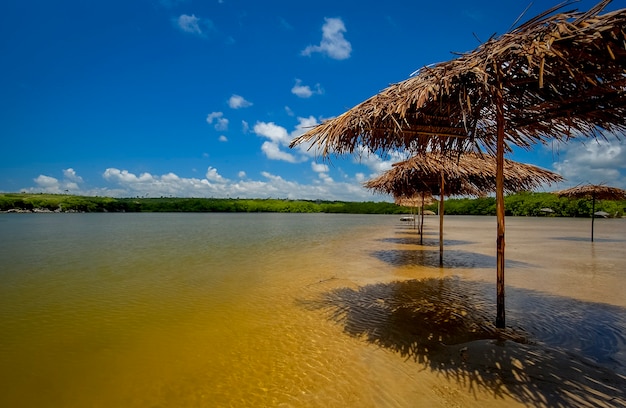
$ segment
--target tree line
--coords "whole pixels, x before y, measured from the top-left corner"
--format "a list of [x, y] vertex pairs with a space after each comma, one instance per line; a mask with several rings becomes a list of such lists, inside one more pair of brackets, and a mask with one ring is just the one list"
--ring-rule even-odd
[[[0, 211], [10, 211], [27, 212], [33, 211], [58, 212], [276, 212], [299, 213], [347, 213], [370, 214], [407, 214], [413, 212], [411, 208], [397, 205], [390, 202], [355, 202], [311, 200], [218, 198], [176, 198], [172, 197], [150, 198], [121, 198], [82, 196], [57, 194], [0, 193]], [[592, 210], [591, 200], [559, 197], [551, 193], [523, 192], [505, 196], [505, 205], [507, 216], [541, 216], [590, 217]], [[444, 200], [444, 213], [450, 215], [495, 215], [495, 197], [484, 197], [482, 198], [453, 198]], [[626, 201], [598, 201], [595, 207], [595, 211], [604, 211], [613, 217], [623, 217], [626, 206]], [[424, 209], [438, 212], [438, 204], [434, 203]]]
[[273, 212], [296, 213], [349, 213], [372, 214], [402, 214], [408, 212], [404, 208], [388, 202], [355, 202], [308, 200], [273, 199], [207, 198], [176, 198], [172, 197], [150, 198], [123, 198], [101, 197], [54, 194], [0, 193], [0, 211], [10, 211], [29, 212], [33, 211], [56, 212]]

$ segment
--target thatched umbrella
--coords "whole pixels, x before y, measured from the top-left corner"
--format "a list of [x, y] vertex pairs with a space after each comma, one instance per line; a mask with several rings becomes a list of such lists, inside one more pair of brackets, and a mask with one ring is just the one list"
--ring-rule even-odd
[[591, 240], [593, 243], [594, 237], [595, 204], [596, 200], [626, 200], [626, 190], [614, 187], [610, 187], [602, 184], [596, 185], [590, 184], [586, 184], [564, 190], [558, 191], [555, 194], [562, 197], [581, 198], [592, 199], [591, 232]]
[[[422, 192], [426, 192], [440, 196], [440, 263], [443, 256], [443, 205], [444, 195], [468, 195], [479, 196], [496, 190], [496, 161], [493, 156], [475, 153], [460, 153], [455, 157], [438, 153], [424, 153], [393, 165], [392, 169], [365, 183], [364, 186], [381, 193], [393, 194], [395, 196], [408, 196]], [[504, 166], [504, 189], [508, 192], [529, 191], [546, 184], [563, 181], [560, 175], [534, 166], [505, 159]]]
[[[432, 196], [429, 192], [420, 192], [409, 196], [404, 194], [394, 194], [394, 200], [395, 204], [402, 206], [409, 207], [416, 210], [414, 214], [412, 212], [413, 218], [413, 227], [416, 228], [416, 220], [415, 216], [421, 216], [417, 219], [419, 224], [417, 224], [420, 235], [422, 235], [423, 231], [423, 221], [424, 209], [425, 205], [430, 205], [434, 200]], [[421, 217], [421, 220], [418, 219]]]
[[314, 128], [292, 141], [291, 146], [303, 143], [311, 143], [320, 146], [322, 155], [352, 153], [363, 144], [373, 151], [394, 149], [429, 150], [459, 150], [483, 147], [497, 155], [496, 191], [497, 211], [497, 328], [505, 327], [504, 300], [504, 152], [512, 144], [528, 148], [538, 142], [546, 142], [551, 139], [564, 140], [577, 136], [604, 137], [604, 132], [626, 131], [626, 46], [626, 9], [600, 14], [611, 1], [604, 0], [587, 12], [570, 11], [556, 14], [558, 7], [546, 12], [498, 38], [491, 39], [474, 50], [450, 61], [423, 68], [407, 80], [393, 85], [341, 115]]

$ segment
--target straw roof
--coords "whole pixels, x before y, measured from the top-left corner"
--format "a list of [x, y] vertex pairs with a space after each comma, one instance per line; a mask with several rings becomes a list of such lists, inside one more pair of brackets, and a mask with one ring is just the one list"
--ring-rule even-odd
[[555, 192], [556, 195], [564, 197], [579, 198], [592, 198], [602, 200], [626, 200], [626, 190], [614, 187], [610, 187], [602, 184], [597, 185], [589, 184], [585, 184], [568, 189]]
[[552, 9], [500, 37], [491, 39], [472, 51], [452, 60], [422, 68], [407, 80], [394, 84], [339, 116], [315, 127], [292, 141], [291, 147], [306, 142], [320, 147], [322, 155], [352, 153], [362, 144], [374, 151], [395, 149], [426, 150], [431, 149], [472, 150], [485, 148], [491, 152], [495, 150], [498, 103], [494, 102], [498, 92], [502, 92], [505, 140], [509, 149], [511, 144], [527, 148], [538, 142], [545, 142], [549, 139], [566, 139], [580, 135], [602, 137], [604, 132], [626, 131], [626, 46], [626, 9], [599, 14], [612, 1], [604, 0], [587, 12], [570, 11], [554, 14], [559, 8]]
[[421, 207], [424, 205], [431, 205], [435, 201], [431, 194], [426, 192], [422, 192], [411, 195], [405, 195], [401, 194], [397, 195], [390, 192], [385, 191], [385, 193], [392, 193], [394, 196], [394, 200], [395, 204], [402, 206], [409, 207]]
[[[479, 196], [496, 190], [496, 160], [493, 156], [476, 153], [468, 153], [460, 154], [455, 158], [436, 153], [424, 153], [393, 165], [392, 169], [365, 183], [364, 186], [378, 192], [392, 194], [396, 196], [410, 196], [420, 192], [426, 192], [436, 195], [440, 195], [441, 176], [444, 178], [444, 195], [468, 195]], [[517, 162], [510, 160], [504, 160], [504, 189], [509, 192], [532, 190], [542, 185], [562, 181], [562, 177], [557, 174], [532, 165]]]

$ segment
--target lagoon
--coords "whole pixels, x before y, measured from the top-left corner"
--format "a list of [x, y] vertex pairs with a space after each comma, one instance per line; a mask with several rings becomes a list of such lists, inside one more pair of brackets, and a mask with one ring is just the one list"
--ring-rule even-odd
[[[612, 406], [624, 404], [624, 390], [610, 391], [626, 377], [626, 219], [595, 220], [595, 242], [589, 242], [589, 219], [507, 217], [507, 339], [494, 334], [495, 304], [495, 217], [446, 216], [444, 262], [439, 266], [438, 218], [427, 216], [423, 246], [414, 228], [391, 215], [291, 214], [134, 214], [0, 214], [0, 384], [0, 406], [40, 407], [108, 407], [112, 406], [303, 407], [516, 406], [577, 403]], [[525, 363], [542, 369], [532, 377], [547, 375], [567, 358], [569, 367], [586, 372], [588, 379], [600, 375], [610, 387], [563, 375], [564, 389], [518, 378], [534, 370], [515, 367]], [[496, 339], [509, 358], [480, 355]], [[493, 378], [494, 368], [504, 362], [513, 365]], [[538, 357], [528, 363], [521, 353]]]

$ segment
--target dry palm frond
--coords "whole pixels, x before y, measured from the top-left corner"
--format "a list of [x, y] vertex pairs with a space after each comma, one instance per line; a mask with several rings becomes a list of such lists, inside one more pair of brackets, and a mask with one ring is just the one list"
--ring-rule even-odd
[[[440, 196], [441, 180], [443, 176], [444, 182], [444, 195], [467, 195], [480, 196], [496, 190], [496, 159], [492, 156], [475, 153], [464, 153], [451, 156], [437, 153], [423, 153], [393, 165], [392, 169], [384, 173], [380, 176], [365, 183], [364, 186], [378, 192], [409, 197], [415, 194], [424, 192]], [[542, 185], [562, 181], [562, 177], [557, 174], [532, 165], [506, 160], [504, 166], [504, 189], [510, 192], [532, 190]]]
[[555, 192], [556, 195], [564, 197], [579, 198], [594, 198], [600, 200], [626, 200], [626, 190], [614, 187], [610, 187], [602, 184], [597, 185], [589, 184], [585, 184], [568, 189]]

